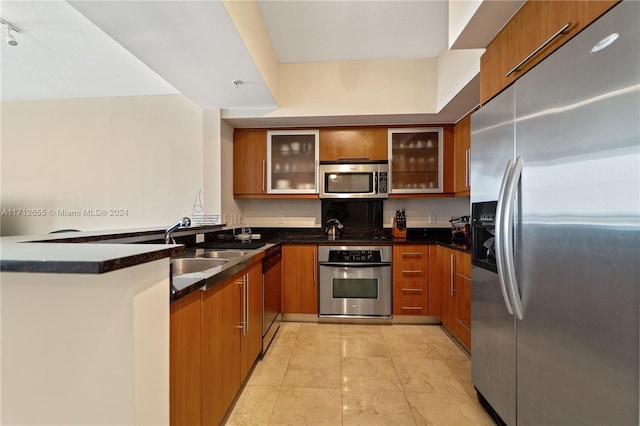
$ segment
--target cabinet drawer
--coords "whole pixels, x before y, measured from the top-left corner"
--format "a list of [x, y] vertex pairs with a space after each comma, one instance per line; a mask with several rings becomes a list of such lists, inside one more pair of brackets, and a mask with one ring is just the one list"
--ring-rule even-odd
[[393, 293], [394, 297], [427, 297], [428, 293], [427, 287], [427, 283], [416, 282], [400, 280], [401, 281], [394, 281], [393, 286]]
[[427, 302], [427, 297], [394, 297], [393, 306], [393, 315], [428, 315]]

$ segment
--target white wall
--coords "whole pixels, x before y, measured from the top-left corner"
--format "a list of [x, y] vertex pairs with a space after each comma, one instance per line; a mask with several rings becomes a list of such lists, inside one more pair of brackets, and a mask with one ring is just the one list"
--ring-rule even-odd
[[422, 58], [416, 59], [345, 61], [285, 64], [280, 64], [279, 73], [278, 111], [268, 114], [272, 117], [283, 116], [322, 116], [430, 113], [437, 113], [437, 90], [438, 80], [436, 59]]
[[[203, 111], [181, 95], [11, 102], [1, 103], [1, 206], [2, 210], [0, 234], [5, 235], [44, 233], [63, 228], [74, 228], [84, 230], [115, 229], [154, 226], [168, 226], [184, 215], [191, 216], [194, 199], [203, 182]], [[44, 216], [27, 216], [25, 212], [10, 209], [44, 209]], [[122, 209], [121, 217], [110, 215], [110, 209]]]
[[469, 82], [480, 73], [480, 58], [486, 49], [476, 49], [450, 50], [444, 49], [438, 59], [437, 70], [438, 68], [438, 91], [437, 95], [438, 111], [443, 108], [462, 91]]
[[240, 205], [239, 204], [240, 200], [235, 200], [233, 196], [233, 137], [234, 127], [223, 121], [221, 122], [220, 143], [220, 151], [221, 157], [220, 166], [221, 186], [220, 190], [221, 202], [221, 210], [223, 217], [223, 223], [227, 223], [230, 227], [234, 227], [234, 221], [231, 220], [232, 217], [238, 218], [242, 214]]

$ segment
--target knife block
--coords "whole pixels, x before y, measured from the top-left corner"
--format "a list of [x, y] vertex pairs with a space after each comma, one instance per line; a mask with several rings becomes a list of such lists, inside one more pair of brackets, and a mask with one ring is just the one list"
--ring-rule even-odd
[[407, 235], [407, 230], [406, 228], [402, 229], [402, 230], [397, 227], [396, 219], [394, 218], [393, 217], [392, 236], [395, 239], [406, 239]]

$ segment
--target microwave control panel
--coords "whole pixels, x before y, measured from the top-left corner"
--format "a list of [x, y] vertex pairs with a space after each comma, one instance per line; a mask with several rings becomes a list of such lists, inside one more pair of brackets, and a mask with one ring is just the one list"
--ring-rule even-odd
[[378, 193], [383, 194], [389, 193], [388, 192], [388, 173], [386, 172], [379, 172], [378, 175]]

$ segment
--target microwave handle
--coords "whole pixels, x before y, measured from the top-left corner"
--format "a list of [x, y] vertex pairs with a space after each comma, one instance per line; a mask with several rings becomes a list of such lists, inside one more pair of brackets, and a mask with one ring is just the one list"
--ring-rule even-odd
[[378, 172], [374, 172], [374, 194], [378, 194]]

